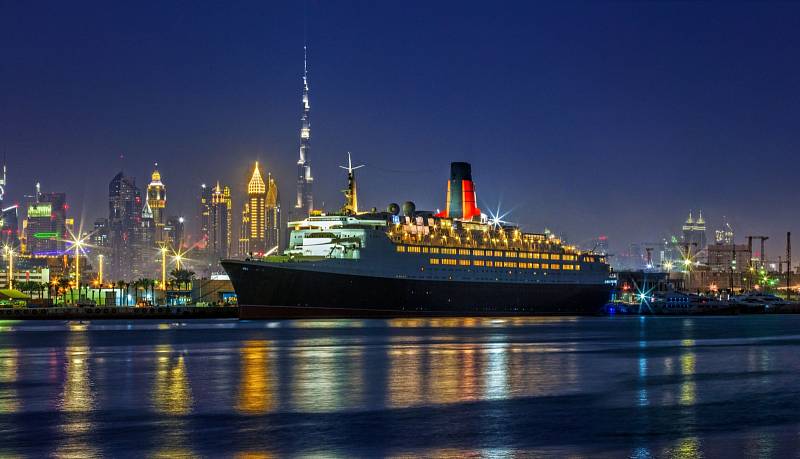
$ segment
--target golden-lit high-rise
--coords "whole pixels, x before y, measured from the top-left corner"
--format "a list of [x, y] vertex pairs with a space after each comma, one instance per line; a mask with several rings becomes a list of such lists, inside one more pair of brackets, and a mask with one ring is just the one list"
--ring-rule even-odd
[[158, 170], [158, 165], [156, 162], [155, 169], [151, 176], [151, 181], [147, 188], [147, 202], [153, 215], [154, 239], [155, 243], [163, 243], [165, 240], [165, 219], [166, 195], [166, 186], [162, 183], [160, 173]]
[[[271, 247], [267, 247], [266, 222], [267, 198], [267, 190], [266, 185], [263, 179], [257, 162], [256, 161], [253, 172], [247, 187], [247, 202], [245, 208], [247, 215], [247, 226], [242, 228], [246, 231], [246, 236], [248, 240], [246, 253], [263, 254]], [[243, 221], [245, 218], [243, 211]]]

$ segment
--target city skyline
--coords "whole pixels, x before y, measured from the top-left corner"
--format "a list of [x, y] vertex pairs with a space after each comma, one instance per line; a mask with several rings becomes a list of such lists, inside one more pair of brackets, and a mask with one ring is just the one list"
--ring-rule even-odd
[[[467, 4], [450, 15], [440, 6], [413, 5], [401, 12], [386, 6], [311, 3], [308, 9], [309, 72], [314, 93], [314, 199], [330, 211], [342, 206], [341, 189], [346, 180], [338, 168], [347, 151], [367, 167], [359, 176], [361, 208], [411, 200], [432, 211], [445, 205], [440, 185], [450, 161], [467, 160], [473, 164], [479, 207], [511, 209], [509, 219], [533, 231], [549, 228], [576, 243], [607, 234], [612, 251], [680, 229], [680, 221], [690, 209], [705, 211], [712, 232], [726, 215], [737, 234], [772, 234], [770, 252], [783, 252], [782, 234], [800, 227], [800, 222], [782, 197], [791, 195], [796, 141], [791, 135], [798, 89], [787, 80], [798, 64], [780, 57], [798, 41], [791, 5], [736, 6], [720, 11], [708, 5], [633, 5], [573, 11], [566, 7], [516, 5], [507, 11]], [[6, 152], [9, 169], [6, 200], [22, 203], [38, 180], [47, 191], [66, 192], [72, 217], [86, 226], [104, 213], [106, 182], [121, 169], [145, 185], [156, 161], [170, 191], [167, 214], [193, 216], [200, 182], [211, 186], [218, 180], [232, 187], [234, 215], [238, 215], [248, 168], [257, 159], [283, 189], [284, 208], [290, 211], [297, 165], [298, 100], [303, 84], [303, 10], [294, 4], [246, 5], [237, 10], [217, 9], [184, 13], [167, 6], [158, 20], [139, 32], [145, 12], [120, 9], [86, 12], [87, 6], [54, 6], [40, 20], [50, 28], [35, 36], [23, 33], [39, 11], [15, 4], [3, 23], [6, 42], [18, 44], [5, 63], [14, 72], [3, 72], [4, 100], [11, 117], [0, 126], [0, 147]], [[108, 32], [109, 44], [83, 42], [66, 32], [64, 43], [53, 41], [75, 15], [86, 15], [86, 37], [95, 38]], [[242, 27], [226, 37], [203, 32], [213, 12]], [[374, 24], [349, 17], [355, 8], [367, 19], [397, 13], [394, 22]], [[422, 18], [418, 36], [402, 43], [393, 37]], [[205, 37], [208, 47], [189, 47], [183, 32]], [[579, 32], [572, 40], [556, 40], [565, 24]], [[647, 27], [625, 19], [634, 14], [652, 19]], [[477, 57], [493, 64], [477, 70], [466, 64]], [[472, 27], [483, 14], [495, 19], [476, 31]], [[42, 59], [50, 60], [59, 72], [43, 73]], [[55, 169], [40, 166], [61, 158], [70, 159]], [[251, 27], [267, 14], [271, 28]], [[724, 39], [749, 42], [734, 51]], [[753, 21], [775, 24], [769, 31], [750, 25]], [[173, 39], [162, 51], [151, 48], [166, 38]], [[105, 30], [108, 23], [120, 27], [120, 32]]]

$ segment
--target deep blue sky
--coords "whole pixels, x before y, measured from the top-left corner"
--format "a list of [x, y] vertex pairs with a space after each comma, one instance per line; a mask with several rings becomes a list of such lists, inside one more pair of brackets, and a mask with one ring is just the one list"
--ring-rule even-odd
[[[418, 208], [442, 207], [450, 160], [472, 161], [480, 204], [515, 209], [509, 218], [534, 231], [546, 226], [576, 242], [607, 233], [615, 249], [675, 232], [690, 209], [703, 209], [712, 230], [726, 214], [740, 237], [764, 233], [780, 240], [788, 229], [800, 234], [797, 206], [800, 139], [800, 4], [671, 3], [407, 2], [310, 2], [307, 15], [312, 97], [312, 155], [317, 201], [338, 208], [345, 179], [338, 167], [349, 150], [368, 167], [360, 171], [361, 204], [383, 207], [390, 201], [415, 200]], [[68, 192], [68, 200], [90, 220], [106, 213], [107, 183], [122, 166], [144, 186], [153, 162], [158, 160], [167, 188], [171, 214], [195, 215], [198, 184], [220, 179], [242, 189], [251, 162], [258, 158], [278, 178], [284, 205], [292, 204], [298, 143], [304, 16], [302, 2], [126, 2], [25, 2], [0, 0], [0, 149], [8, 152], [10, 198], [19, 200], [40, 179], [44, 190]]]

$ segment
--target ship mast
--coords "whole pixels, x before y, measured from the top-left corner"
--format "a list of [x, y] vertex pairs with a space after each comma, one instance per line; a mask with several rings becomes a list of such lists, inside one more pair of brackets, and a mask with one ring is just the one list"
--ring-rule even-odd
[[354, 171], [365, 166], [363, 165], [353, 166], [350, 152], [348, 152], [348, 162], [347, 166], [338, 166], [348, 172], [348, 187], [343, 191], [346, 201], [345, 205], [342, 209], [342, 213], [350, 215], [355, 215], [359, 213], [358, 209], [357, 186]]

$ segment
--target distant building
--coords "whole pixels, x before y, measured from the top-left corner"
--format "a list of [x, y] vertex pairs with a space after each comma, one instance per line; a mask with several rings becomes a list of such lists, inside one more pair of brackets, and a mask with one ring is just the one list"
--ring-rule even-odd
[[37, 183], [37, 191], [36, 200], [28, 205], [27, 212], [26, 237], [26, 250], [33, 255], [46, 256], [57, 256], [64, 252], [65, 246], [64, 241], [69, 238], [66, 226], [66, 216], [67, 206], [65, 193], [41, 193]]
[[172, 247], [176, 250], [182, 250], [186, 248], [185, 245], [184, 217], [178, 216], [170, 216], [166, 222], [165, 228], [166, 242], [168, 247]]
[[682, 242], [687, 249], [690, 256], [696, 254], [705, 249], [707, 244], [706, 235], [706, 226], [701, 211], [696, 221], [693, 218], [690, 210], [689, 216], [682, 227]]
[[722, 228], [715, 231], [715, 244], [733, 244], [734, 238], [734, 233], [731, 225], [726, 221]]
[[99, 218], [94, 221], [93, 231], [91, 235], [91, 244], [95, 247], [101, 250], [106, 250], [109, 246], [109, 233], [108, 218]]
[[136, 278], [148, 277], [157, 271], [156, 266], [157, 255], [155, 238], [156, 230], [153, 210], [150, 208], [148, 200], [144, 200], [140, 218], [136, 225], [135, 239], [136, 243], [136, 256], [133, 268], [133, 276]]
[[0, 176], [0, 237], [2, 244], [17, 248], [20, 246], [19, 221], [19, 206], [15, 204], [9, 205], [5, 197], [7, 181], [6, 180], [6, 167], [4, 163], [2, 170], [2, 176]]
[[707, 246], [707, 266], [713, 272], [729, 272], [733, 269], [734, 272], [741, 272], [748, 269], [751, 257], [751, 251], [746, 244], [736, 245], [738, 244], [724, 244], [720, 243]]
[[306, 49], [304, 46], [304, 65], [302, 97], [302, 113], [300, 135], [300, 141], [299, 158], [297, 162], [297, 192], [293, 215], [297, 219], [302, 219], [308, 216], [314, 206], [313, 199], [313, 178], [311, 170], [310, 155], [310, 146], [311, 132], [308, 70]]
[[232, 241], [231, 228], [232, 224], [231, 219], [232, 214], [231, 209], [232, 204], [231, 197], [231, 191], [228, 186], [222, 187], [218, 181], [212, 189], [208, 214], [207, 231], [207, 250], [214, 264], [218, 263], [220, 259], [230, 257]]
[[[266, 186], [259, 169], [258, 163], [256, 162], [252, 175], [247, 187], [247, 202], [243, 210], [243, 220], [247, 220], [246, 236], [247, 240], [247, 253], [263, 254], [268, 250], [266, 232], [266, 217], [267, 191]], [[244, 212], [248, 213], [245, 217]]]
[[141, 219], [142, 203], [141, 193], [136, 186], [134, 177], [125, 176], [123, 172], [119, 172], [112, 180], [109, 185], [109, 212], [108, 225], [109, 229], [110, 261], [107, 268], [109, 279], [120, 279], [129, 280], [133, 279], [133, 262], [137, 257], [138, 246], [136, 238], [138, 232], [137, 225]]
[[151, 181], [147, 188], [147, 203], [152, 213], [153, 218], [154, 236], [154, 240], [156, 244], [165, 242], [165, 237], [164, 228], [166, 224], [165, 220], [166, 196], [166, 188], [161, 179], [161, 175], [157, 168], [159, 164], [155, 163], [156, 168], [151, 175]]
[[282, 224], [280, 198], [277, 184], [273, 177], [269, 173], [267, 183], [266, 212], [266, 251], [272, 250], [276, 247], [280, 249], [283, 241], [281, 236], [283, 232]]
[[238, 255], [245, 258], [250, 252], [250, 219], [249, 202], [245, 202], [243, 205], [239, 238], [238, 249]]

